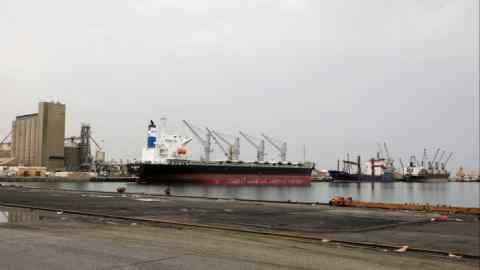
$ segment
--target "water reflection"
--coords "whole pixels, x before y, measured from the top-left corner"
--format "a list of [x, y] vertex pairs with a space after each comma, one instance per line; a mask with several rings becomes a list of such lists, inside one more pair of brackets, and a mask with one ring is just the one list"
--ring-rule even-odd
[[[462, 183], [448, 182], [426, 183], [414, 183], [397, 182], [393, 183], [313, 183], [308, 187], [287, 187], [249, 186], [235, 187], [199, 185], [170, 185], [170, 190], [173, 195], [199, 196], [204, 197], [249, 199], [256, 200], [313, 202], [328, 202], [333, 196], [340, 196], [351, 197], [355, 200], [359, 200], [375, 202], [400, 203], [419, 203], [442, 204], [467, 207], [480, 207], [480, 183]], [[155, 184], [117, 183], [100, 183], [96, 182], [78, 183], [32, 183], [19, 183], [17, 184], [29, 187], [56, 188], [75, 190], [97, 191], [116, 192], [117, 187], [122, 186], [127, 187], [127, 192], [138, 193], [164, 194], [167, 186]]]

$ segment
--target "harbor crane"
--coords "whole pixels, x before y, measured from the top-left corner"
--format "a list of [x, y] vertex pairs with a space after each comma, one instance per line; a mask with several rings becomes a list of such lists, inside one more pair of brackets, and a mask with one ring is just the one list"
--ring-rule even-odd
[[219, 139], [229, 147], [229, 150], [227, 156], [229, 159], [230, 160], [239, 160], [240, 158], [240, 138], [238, 137], [236, 137], [234, 142], [232, 143], [229, 141], [223, 136], [218, 132], [214, 130], [212, 130], [212, 133]]
[[265, 141], [263, 140], [261, 140], [259, 144], [255, 143], [252, 139], [252, 138], [240, 131], [239, 130], [239, 134], [243, 137], [244, 137], [246, 141], [252, 145], [257, 151], [257, 161], [264, 161], [265, 159]]
[[212, 151], [212, 143], [211, 145], [212, 138], [212, 134], [207, 130], [206, 138], [205, 139], [200, 136], [196, 131], [194, 127], [188, 122], [186, 120], [182, 120], [183, 122], [192, 133], [202, 145], [204, 150], [204, 158], [206, 161], [210, 161], [210, 155]]
[[262, 134], [262, 137], [279, 151], [280, 155], [280, 159], [283, 163], [284, 162], [287, 160], [287, 144], [288, 143], [284, 142], [280, 145], [279, 145], [273, 141], [273, 139], [269, 137], [264, 134]]

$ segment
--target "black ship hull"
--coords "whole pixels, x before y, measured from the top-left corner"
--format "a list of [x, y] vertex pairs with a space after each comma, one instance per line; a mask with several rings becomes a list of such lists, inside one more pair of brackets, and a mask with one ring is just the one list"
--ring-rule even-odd
[[272, 164], [237, 163], [219, 162], [178, 162], [170, 164], [152, 164], [144, 163], [131, 165], [131, 172], [138, 176], [140, 182], [157, 183], [192, 183], [222, 185], [272, 185], [301, 186], [310, 185], [311, 181], [311, 176], [314, 166], [294, 165]]
[[360, 174], [352, 174], [347, 172], [341, 171], [331, 170], [333, 171], [329, 171], [330, 176], [337, 182], [393, 182], [394, 180], [393, 174], [389, 173], [384, 173], [384, 174], [380, 176], [376, 176]]

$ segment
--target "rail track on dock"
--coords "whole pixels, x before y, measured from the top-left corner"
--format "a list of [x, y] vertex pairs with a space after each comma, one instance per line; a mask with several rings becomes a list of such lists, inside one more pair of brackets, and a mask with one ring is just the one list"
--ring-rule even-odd
[[318, 236], [306, 235], [299, 233], [289, 233], [270, 231], [266, 231], [232, 227], [217, 225], [212, 225], [157, 219], [114, 215], [103, 213], [64, 209], [44, 207], [40, 207], [32, 205], [19, 204], [13, 203], [0, 203], [0, 206], [4, 207], [25, 209], [51, 212], [79, 216], [92, 217], [129, 222], [140, 224], [155, 226], [166, 226], [176, 228], [188, 228], [204, 230], [210, 230], [264, 236], [277, 238], [289, 239], [302, 242], [325, 244], [333, 244], [348, 247], [371, 249], [384, 252], [396, 253], [400, 250], [405, 249], [401, 253], [407, 252], [416, 254], [427, 255], [444, 258], [451, 258], [456, 259], [463, 258], [467, 259], [480, 260], [480, 256], [472, 254], [460, 253], [455, 252], [454, 254], [448, 251], [410, 247], [407, 248], [390, 244], [380, 243], [361, 242], [341, 240], [328, 239]]

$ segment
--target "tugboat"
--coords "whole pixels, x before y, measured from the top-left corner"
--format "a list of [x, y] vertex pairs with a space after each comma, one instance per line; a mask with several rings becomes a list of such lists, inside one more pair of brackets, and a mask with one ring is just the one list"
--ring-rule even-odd
[[316, 164], [307, 162], [302, 163], [284, 162], [248, 162], [240, 160], [227, 160], [217, 161], [203, 160], [197, 161], [187, 159], [187, 145], [193, 139], [176, 134], [171, 134], [166, 131], [166, 127], [164, 125], [158, 133], [157, 127], [152, 120], [148, 126], [147, 144], [143, 150], [141, 162], [129, 164], [129, 169], [130, 173], [137, 176], [140, 182], [157, 183], [192, 183], [222, 185], [272, 185], [303, 186], [310, 185], [312, 172]]

